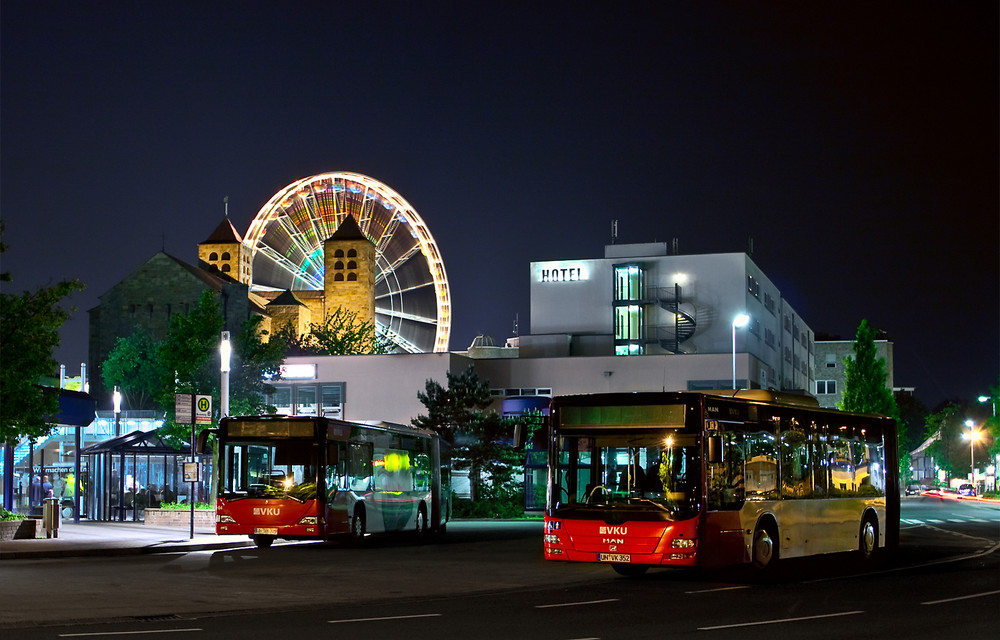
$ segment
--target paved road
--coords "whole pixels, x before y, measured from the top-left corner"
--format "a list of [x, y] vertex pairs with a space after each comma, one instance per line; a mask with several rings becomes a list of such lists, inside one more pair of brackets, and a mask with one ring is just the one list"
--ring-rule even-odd
[[[547, 563], [539, 558], [539, 523], [451, 523], [445, 541], [420, 546], [407, 539], [384, 539], [359, 550], [334, 543], [283, 545], [268, 550], [242, 549], [106, 559], [92, 558], [3, 562], [0, 625], [18, 629], [17, 638], [53, 638], [65, 633], [176, 632], [215, 638], [319, 633], [332, 638], [405, 634], [409, 637], [556, 638], [674, 637], [680, 635], [739, 637], [800, 633], [812, 637], [844, 638], [847, 627], [928, 638], [927, 632], [954, 638], [956, 630], [980, 636], [997, 623], [1000, 598], [1000, 510], [912, 498], [904, 503], [900, 564], [884, 572], [860, 572], [849, 558], [835, 556], [787, 562], [775, 583], [758, 583], [746, 570], [702, 572], [653, 571], [643, 580], [620, 579], [603, 566]], [[31, 603], [48, 602], [46, 620], [62, 625], [38, 628], [39, 617]]]

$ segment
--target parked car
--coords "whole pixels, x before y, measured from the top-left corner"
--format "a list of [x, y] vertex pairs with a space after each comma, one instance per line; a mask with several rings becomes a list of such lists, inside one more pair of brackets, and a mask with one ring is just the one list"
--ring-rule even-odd
[[976, 492], [975, 487], [971, 484], [966, 483], [959, 486], [958, 491], [959, 495], [968, 496], [977, 496]]

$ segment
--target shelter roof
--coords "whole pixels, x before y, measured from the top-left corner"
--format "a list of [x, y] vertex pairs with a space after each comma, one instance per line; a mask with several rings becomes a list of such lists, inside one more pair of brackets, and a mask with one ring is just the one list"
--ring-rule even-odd
[[190, 445], [185, 442], [180, 448], [176, 448], [164, 440], [160, 434], [161, 429], [150, 431], [135, 431], [94, 444], [81, 450], [81, 455], [90, 455], [102, 453], [138, 453], [166, 455], [189, 455]]

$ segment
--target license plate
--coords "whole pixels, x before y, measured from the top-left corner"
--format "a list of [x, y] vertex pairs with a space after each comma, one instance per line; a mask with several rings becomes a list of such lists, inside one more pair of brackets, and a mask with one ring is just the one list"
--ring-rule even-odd
[[630, 554], [622, 554], [600, 553], [598, 559], [601, 562], [626, 563], [630, 563]]
[[254, 529], [254, 535], [277, 535], [278, 531], [277, 527], [258, 527]]

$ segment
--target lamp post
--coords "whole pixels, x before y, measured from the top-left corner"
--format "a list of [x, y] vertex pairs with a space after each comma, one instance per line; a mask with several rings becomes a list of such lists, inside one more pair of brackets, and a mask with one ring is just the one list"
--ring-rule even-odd
[[222, 331], [221, 336], [220, 353], [221, 365], [220, 418], [229, 416], [229, 379], [231, 354], [230, 331]]
[[975, 485], [974, 455], [974, 450], [977, 433], [975, 429], [974, 423], [971, 419], [966, 421], [965, 423], [970, 429], [969, 437], [970, 443], [970, 476], [972, 484]]
[[119, 387], [115, 385], [113, 395], [113, 405], [115, 417], [115, 437], [119, 437], [121, 434], [120, 421], [122, 396]]
[[997, 404], [995, 398], [988, 396], [982, 395], [978, 397], [978, 402], [983, 403], [990, 402], [992, 409], [992, 414], [994, 418], [997, 416], [997, 410], [996, 408]]
[[736, 329], [741, 328], [747, 325], [750, 319], [749, 315], [743, 314], [739, 314], [733, 319], [732, 326], [732, 370], [733, 390], [737, 390], [736, 371]]

